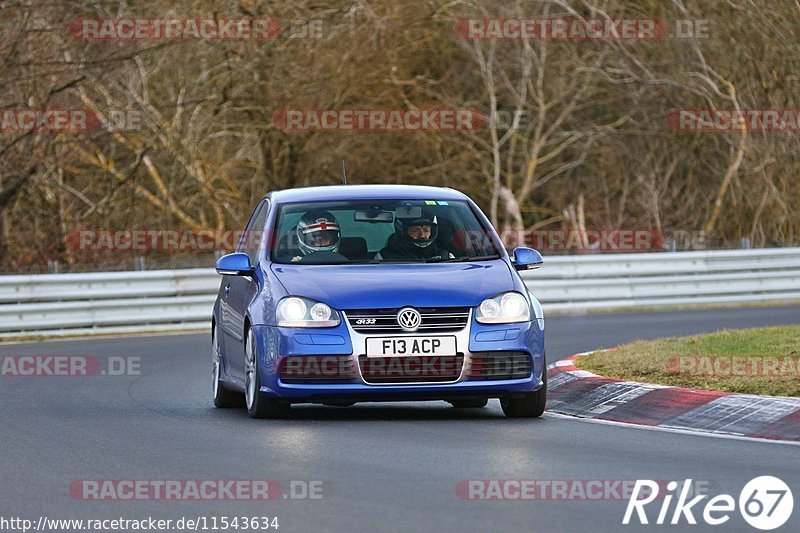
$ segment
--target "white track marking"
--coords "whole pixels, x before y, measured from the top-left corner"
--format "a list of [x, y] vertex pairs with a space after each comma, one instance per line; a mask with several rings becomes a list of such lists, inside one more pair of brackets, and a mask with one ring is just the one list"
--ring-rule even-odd
[[619, 426], [636, 429], [674, 433], [705, 437], [709, 437], [725, 439], [795, 446], [800, 446], [800, 442], [768, 439], [729, 434], [678, 428], [642, 425], [599, 419], [578, 417], [554, 412], [546, 411], [544, 417], [573, 420], [606, 425]]

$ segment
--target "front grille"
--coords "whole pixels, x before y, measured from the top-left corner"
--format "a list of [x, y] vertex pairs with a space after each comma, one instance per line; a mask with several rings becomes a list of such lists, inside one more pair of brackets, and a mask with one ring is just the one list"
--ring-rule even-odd
[[[403, 333], [404, 331], [397, 322], [397, 314], [401, 308], [386, 308], [382, 309], [365, 309], [344, 311], [351, 326], [356, 332], [371, 334], [394, 333]], [[421, 324], [415, 332], [449, 332], [458, 331], [466, 327], [469, 319], [470, 307], [441, 307], [439, 308], [417, 308], [421, 315]]]
[[447, 382], [456, 381], [460, 376], [464, 360], [463, 353], [455, 356], [396, 357], [368, 357], [364, 355], [359, 356], [359, 366], [365, 382], [373, 384], [400, 383]]
[[279, 375], [282, 382], [289, 384], [327, 384], [347, 382], [356, 379], [357, 375], [353, 358], [349, 355], [316, 355], [314, 356], [294, 356], [284, 357], [279, 364]]
[[468, 380], [487, 380], [520, 379], [530, 377], [532, 370], [532, 358], [527, 352], [507, 351], [498, 351], [494, 352], [481, 352], [473, 353], [467, 369]]

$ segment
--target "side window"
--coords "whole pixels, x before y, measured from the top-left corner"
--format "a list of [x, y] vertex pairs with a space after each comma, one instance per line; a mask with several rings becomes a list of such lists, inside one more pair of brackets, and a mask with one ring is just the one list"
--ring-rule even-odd
[[264, 227], [269, 207], [268, 202], [264, 199], [256, 208], [250, 218], [240, 242], [237, 247], [237, 251], [247, 253], [250, 259], [251, 264], [255, 264], [258, 259], [258, 251], [262, 240]]

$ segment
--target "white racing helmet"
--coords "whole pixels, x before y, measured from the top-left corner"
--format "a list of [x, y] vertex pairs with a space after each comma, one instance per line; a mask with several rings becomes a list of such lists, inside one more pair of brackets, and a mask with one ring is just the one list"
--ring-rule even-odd
[[338, 252], [341, 239], [340, 234], [340, 228], [336, 219], [332, 214], [326, 211], [311, 211], [303, 215], [297, 224], [296, 231], [300, 251], [305, 255], [317, 252]]

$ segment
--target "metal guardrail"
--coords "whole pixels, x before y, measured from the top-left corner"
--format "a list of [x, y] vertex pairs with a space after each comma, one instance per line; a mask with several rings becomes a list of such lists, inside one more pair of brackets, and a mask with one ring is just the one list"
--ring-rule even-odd
[[[776, 249], [546, 257], [542, 269], [521, 273], [525, 282], [542, 303], [546, 314], [574, 313], [608, 309], [789, 301], [800, 301], [800, 248]], [[28, 334], [108, 333], [209, 328], [211, 310], [221, 279], [212, 269], [78, 274], [53, 274], [0, 277], [0, 338]]]
[[50, 335], [77, 332], [117, 333], [122, 332], [209, 328], [211, 311], [221, 279], [213, 269], [192, 269], [188, 270], [175, 270], [74, 274], [49, 274], [26, 276], [0, 276], [0, 337], [17, 336], [20, 332]]
[[800, 248], [782, 248], [778, 249], [752, 249], [744, 250], [578, 256], [545, 257], [545, 265], [540, 270], [524, 272], [522, 276], [528, 286], [542, 303], [546, 313], [571, 313], [605, 309], [774, 302], [800, 300]]

